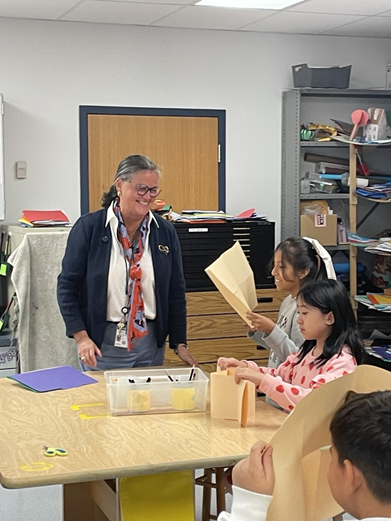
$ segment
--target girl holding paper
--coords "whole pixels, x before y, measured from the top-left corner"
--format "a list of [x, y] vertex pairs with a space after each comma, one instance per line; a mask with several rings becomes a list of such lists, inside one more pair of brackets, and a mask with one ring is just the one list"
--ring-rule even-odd
[[[277, 368], [291, 353], [296, 351], [302, 344], [304, 340], [296, 321], [297, 315], [297, 305], [296, 298], [299, 291], [307, 282], [323, 280], [328, 278], [336, 279], [330, 256], [323, 246], [315, 239], [307, 238], [288, 238], [277, 246], [274, 256], [274, 265], [272, 273], [278, 291], [290, 293], [281, 304], [277, 324], [269, 318], [259, 314], [249, 312], [247, 315], [253, 325], [253, 329], [249, 331], [248, 336], [258, 345], [270, 350], [268, 367]], [[224, 370], [228, 367], [247, 367], [247, 362], [238, 360], [234, 358], [227, 358], [221, 357], [218, 361], [219, 368]]]
[[319, 386], [334, 379], [354, 371], [357, 365], [362, 363], [364, 355], [363, 345], [348, 294], [342, 284], [333, 280], [326, 280], [305, 285], [298, 294], [297, 301], [298, 315], [297, 322], [305, 341], [296, 354], [292, 353], [277, 369], [273, 368], [258, 367], [254, 362], [248, 361], [246, 368], [242, 367], [238, 368], [235, 374], [235, 379], [238, 383], [242, 379], [252, 381], [260, 391], [264, 393], [285, 410], [290, 411], [306, 395]]

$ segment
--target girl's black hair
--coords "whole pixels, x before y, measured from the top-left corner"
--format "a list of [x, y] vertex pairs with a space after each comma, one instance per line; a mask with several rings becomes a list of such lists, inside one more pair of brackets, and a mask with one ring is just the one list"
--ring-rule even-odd
[[[298, 300], [310, 306], [318, 309], [324, 314], [333, 313], [334, 317], [334, 323], [329, 336], [326, 340], [323, 349], [323, 353], [316, 358], [315, 364], [319, 366], [323, 365], [336, 354], [340, 354], [344, 346], [348, 346], [353, 356], [359, 364], [363, 363], [365, 353], [361, 336], [358, 329], [356, 320], [348, 294], [344, 286], [340, 282], [330, 279], [305, 284], [301, 289], [297, 296]], [[305, 340], [298, 353], [298, 363], [316, 346], [316, 340]]]
[[301, 286], [315, 280], [324, 280], [328, 278], [327, 275], [326, 268], [323, 261], [317, 253], [309, 241], [300, 237], [291, 237], [281, 242], [277, 247], [275, 251], [281, 251], [282, 260], [290, 264], [293, 268], [295, 275], [308, 269], [309, 271], [307, 275], [301, 281]]

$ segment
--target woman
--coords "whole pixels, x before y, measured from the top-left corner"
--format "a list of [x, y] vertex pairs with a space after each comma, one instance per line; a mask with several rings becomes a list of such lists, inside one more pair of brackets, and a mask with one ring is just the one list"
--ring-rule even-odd
[[169, 334], [170, 346], [184, 363], [191, 365], [197, 363], [186, 347], [186, 314], [185, 285], [180, 247], [174, 226], [151, 212], [151, 206], [160, 192], [158, 185], [160, 173], [156, 165], [147, 157], [133, 154], [119, 163], [113, 186], [102, 197], [102, 210], [87, 214], [78, 219], [70, 233], [58, 283], [57, 293], [60, 309], [65, 322], [67, 335], [75, 339], [82, 370], [102, 370], [129, 367], [163, 365], [166, 338]]

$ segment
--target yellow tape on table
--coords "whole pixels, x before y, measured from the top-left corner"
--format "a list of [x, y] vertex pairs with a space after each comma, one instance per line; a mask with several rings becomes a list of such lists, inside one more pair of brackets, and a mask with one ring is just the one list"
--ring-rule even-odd
[[121, 512], [121, 521], [194, 521], [194, 478], [193, 471], [189, 470], [181, 471], [130, 477], [120, 479], [119, 488]]

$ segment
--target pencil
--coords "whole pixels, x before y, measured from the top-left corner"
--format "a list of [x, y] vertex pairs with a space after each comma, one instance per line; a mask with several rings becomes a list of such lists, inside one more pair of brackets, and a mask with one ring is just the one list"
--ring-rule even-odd
[[166, 374], [170, 380], [171, 381], [173, 382], [174, 380], [173, 379], [168, 372], [169, 371], [165, 371]]

